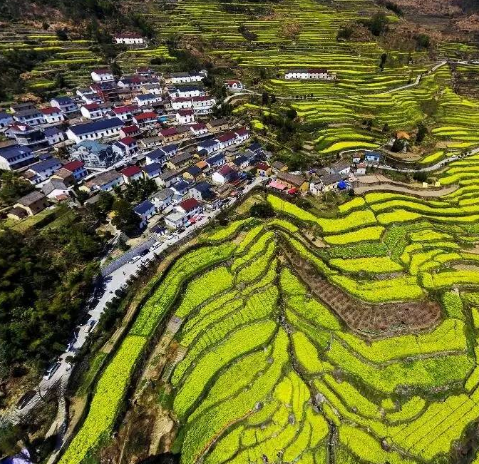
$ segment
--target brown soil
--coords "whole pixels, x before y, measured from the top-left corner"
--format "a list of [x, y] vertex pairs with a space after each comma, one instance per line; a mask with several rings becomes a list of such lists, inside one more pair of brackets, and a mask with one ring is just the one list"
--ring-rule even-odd
[[352, 297], [340, 288], [332, 284], [324, 277], [319, 274], [314, 266], [287, 247], [283, 245], [284, 253], [301, 279], [307, 284], [314, 296], [330, 307], [352, 330], [368, 338], [380, 338], [393, 335], [409, 333], [431, 328], [441, 320], [441, 309], [438, 303], [431, 301], [425, 301], [382, 304], [369, 304]]

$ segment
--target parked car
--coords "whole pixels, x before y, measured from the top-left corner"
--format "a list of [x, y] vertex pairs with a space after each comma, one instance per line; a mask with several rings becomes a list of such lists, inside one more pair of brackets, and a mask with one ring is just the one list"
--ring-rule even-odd
[[35, 395], [37, 393], [33, 390], [29, 390], [23, 395], [17, 403], [16, 407], [21, 410], [22, 409], [24, 408]]
[[141, 257], [142, 256], [138, 255], [136, 256], [135, 256], [131, 259], [129, 261], [130, 264], [132, 264], [138, 261]]
[[58, 369], [59, 369], [61, 363], [57, 362], [56, 363], [50, 366], [46, 371], [44, 376], [43, 377], [44, 380], [50, 380]]
[[92, 331], [95, 326], [97, 321], [92, 319], [87, 323], [87, 325], [86, 332], [89, 333]]

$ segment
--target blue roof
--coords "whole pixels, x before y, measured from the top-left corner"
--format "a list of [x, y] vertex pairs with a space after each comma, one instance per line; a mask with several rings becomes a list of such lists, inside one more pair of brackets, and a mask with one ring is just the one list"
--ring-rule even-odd
[[150, 93], [146, 94], [144, 94], [137, 96], [138, 100], [142, 101], [143, 100], [155, 99], [159, 97], [158, 96]]
[[53, 98], [52, 100], [57, 102], [61, 105], [62, 104], [70, 104], [74, 103], [72, 99], [70, 97], [66, 96], [61, 96], [59, 97]]
[[206, 162], [209, 164], [213, 164], [219, 161], [224, 159], [225, 158], [224, 154], [220, 153], [221, 154], [217, 154], [207, 159]]
[[118, 118], [112, 118], [110, 119], [105, 119], [85, 124], [70, 127], [70, 130], [76, 135], [82, 135], [90, 133], [101, 130], [109, 129], [118, 127], [122, 127], [124, 125], [122, 121]]
[[189, 91], [202, 90], [197, 86], [179, 86], [175, 88], [179, 91], [184, 91], [182, 92]]
[[341, 190], [343, 190], [347, 188], [347, 183], [343, 180], [341, 180], [338, 184], [338, 188]]
[[152, 173], [161, 171], [161, 166], [159, 163], [155, 162], [144, 166], [143, 169], [146, 173], [150, 174]]
[[196, 184], [194, 188], [198, 191], [201, 192], [206, 192], [210, 190], [211, 189], [211, 185], [207, 182], [198, 182], [200, 183]]
[[166, 154], [165, 153], [162, 149], [155, 149], [147, 154], [146, 156], [147, 156], [151, 159], [157, 160], [165, 158]]
[[50, 169], [61, 164], [60, 160], [59, 160], [55, 158], [49, 158], [49, 159], [36, 163], [28, 168], [37, 173], [42, 172], [48, 169]]
[[145, 200], [134, 208], [134, 212], [140, 215], [143, 214], [144, 214], [153, 208], [155, 208], [153, 204], [149, 200]]
[[11, 146], [1, 149], [0, 150], [0, 155], [8, 161], [20, 155], [24, 154], [28, 154], [32, 153], [32, 151], [29, 147], [18, 145], [14, 145], [16, 146]]
[[0, 112], [0, 119], [4, 119], [11, 118], [13, 117], [9, 114], [5, 112]]
[[51, 127], [44, 129], [44, 134], [45, 136], [49, 136], [59, 134], [63, 132], [64, 131], [62, 131], [56, 127]]
[[188, 189], [188, 188], [190, 185], [188, 182], [184, 181], [180, 181], [176, 183], [173, 186], [176, 190], [181, 191]]
[[109, 147], [109, 145], [100, 143], [100, 142], [93, 140], [85, 140], [74, 146], [77, 147], [84, 147], [88, 150], [93, 153], [99, 153]]
[[249, 149], [254, 152], [255, 151], [261, 150], [262, 148], [262, 146], [257, 142], [255, 142], [250, 145]]
[[209, 139], [211, 140], [206, 140], [199, 143], [198, 146], [201, 147], [213, 147], [219, 144], [219, 142], [214, 139]]
[[203, 171], [197, 166], [196, 165], [189, 167], [186, 172], [194, 176], [199, 174]]
[[380, 152], [370, 151], [366, 151], [365, 154], [365, 156], [369, 156], [380, 157], [381, 155], [381, 153]]
[[163, 152], [167, 154], [174, 153], [176, 153], [178, 149], [178, 145], [176, 144], [172, 144], [162, 147]]

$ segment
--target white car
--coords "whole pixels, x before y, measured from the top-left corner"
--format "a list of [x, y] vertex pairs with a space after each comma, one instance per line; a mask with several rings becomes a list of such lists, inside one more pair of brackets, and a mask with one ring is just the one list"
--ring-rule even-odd
[[130, 260], [129, 261], [130, 264], [132, 264], [136, 262], [140, 259], [141, 259], [141, 256], [138, 255], [134, 257]]

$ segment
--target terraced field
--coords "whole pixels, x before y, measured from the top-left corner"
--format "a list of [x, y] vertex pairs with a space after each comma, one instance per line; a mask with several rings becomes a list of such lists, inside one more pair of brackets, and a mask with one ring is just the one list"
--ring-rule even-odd
[[[163, 276], [152, 297], [145, 303], [125, 340], [99, 379], [87, 418], [63, 456], [60, 464], [90, 462], [99, 446], [108, 444], [136, 370], [154, 346], [150, 341], [160, 326], [160, 345], [165, 345], [167, 359], [155, 388], [172, 396], [170, 413], [176, 425], [176, 449], [181, 451], [181, 463], [233, 463], [292, 462], [318, 464], [329, 463], [445, 463], [460, 445], [469, 426], [479, 419], [479, 368], [477, 364], [479, 334], [477, 237], [479, 213], [464, 187], [443, 199], [428, 202], [411, 196], [385, 192], [370, 193], [341, 205], [335, 218], [321, 217], [271, 194], [267, 198], [277, 216], [268, 220], [245, 218], [203, 235], [198, 245], [183, 254]], [[316, 247], [319, 237], [327, 246]]]
[[[479, 51], [476, 45], [451, 42], [437, 44], [435, 58], [431, 59], [427, 51], [419, 51], [407, 46], [397, 50], [370, 38], [351, 41], [337, 41], [338, 30], [346, 25], [371, 17], [378, 9], [377, 5], [367, 0], [320, 2], [313, 0], [284, 0], [277, 3], [235, 2], [234, 6], [215, 0], [184, 0], [164, 10], [154, 3], [137, 2], [137, 6], [154, 25], [160, 43], [175, 39], [196, 48], [218, 62], [219, 66], [231, 69], [249, 86], [260, 92], [267, 91], [279, 98], [280, 107], [291, 106], [296, 109], [302, 121], [309, 125], [310, 135], [308, 139], [319, 156], [334, 154], [346, 149], [373, 148], [384, 145], [389, 135], [381, 131], [385, 125], [391, 130], [414, 130], [419, 122], [426, 123], [431, 130], [430, 137], [438, 146], [424, 157], [445, 149], [449, 155], [478, 144], [477, 101], [454, 94], [454, 80], [457, 73], [462, 73], [470, 81], [477, 75], [478, 65], [469, 64], [445, 65], [428, 74], [431, 69], [442, 60], [459, 60], [477, 58]], [[324, 67], [337, 75], [337, 81], [284, 81], [283, 74], [288, 68]], [[247, 104], [236, 108], [235, 113], [252, 115], [258, 120], [271, 109]], [[390, 91], [414, 82], [420, 74], [425, 74], [417, 86], [391, 92]], [[405, 21], [384, 9], [392, 26]], [[373, 120], [375, 131], [366, 130], [361, 123], [365, 120]], [[260, 70], [266, 74], [258, 86], [250, 77], [257, 76]], [[379, 67], [382, 54], [387, 54], [384, 70]], [[260, 121], [253, 126], [265, 129]], [[241, 30], [249, 31], [246, 39]]]

